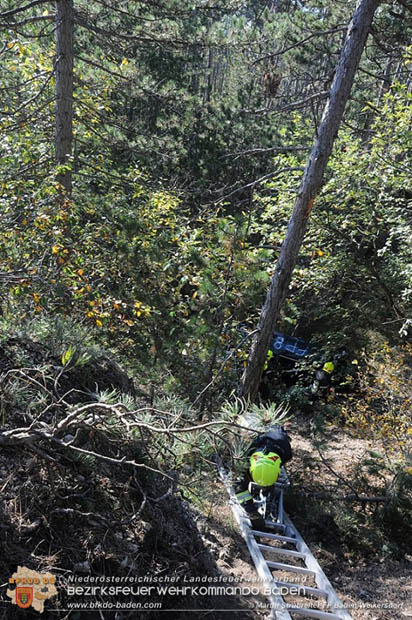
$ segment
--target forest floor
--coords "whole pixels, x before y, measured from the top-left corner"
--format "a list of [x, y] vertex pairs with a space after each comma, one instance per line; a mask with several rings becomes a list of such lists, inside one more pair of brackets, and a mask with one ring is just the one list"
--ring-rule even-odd
[[[245, 544], [235, 524], [225, 490], [214, 468], [199, 478], [198, 488], [191, 490], [177, 484], [177, 473], [170, 470], [166, 476], [156, 471], [158, 466], [141, 437], [113, 431], [101, 415], [63, 432], [57, 443], [46, 436], [76, 406], [91, 398], [95, 386], [127, 395], [130, 385], [128, 378], [111, 359], [98, 358], [79, 370], [74, 367], [62, 375], [57, 356], [29, 340], [8, 339], [0, 348], [2, 403], [2, 424], [0, 439], [0, 620], [38, 618], [38, 611], [16, 607], [7, 593], [10, 578], [19, 567], [56, 576], [57, 596], [47, 601], [43, 619], [82, 620], [84, 612], [69, 609], [72, 602], [84, 604], [88, 620], [155, 620], [166, 617], [170, 620], [226, 620], [262, 620], [268, 616], [267, 601], [263, 595], [248, 597], [233, 592], [233, 586], [255, 584], [256, 575]], [[389, 553], [391, 536], [375, 535], [371, 519], [380, 503], [351, 503], [351, 480], [364, 476], [366, 487], [380, 494], [381, 477], [368, 473], [363, 464], [371, 449], [379, 447], [365, 440], [354, 438], [333, 421], [323, 427], [319, 454], [313, 439], [314, 420], [302, 414], [287, 423], [295, 455], [288, 468], [291, 485], [286, 497], [286, 509], [344, 603], [350, 607], [354, 620], [401, 620], [412, 617], [411, 556], [406, 539], [404, 553]], [[151, 591], [133, 596], [132, 602], [161, 606], [162, 612], [151, 607], [141, 612], [124, 607], [116, 612], [90, 609], [90, 604], [117, 603], [118, 597], [107, 598], [99, 589], [91, 597], [69, 596], [67, 584], [98, 583], [102, 577], [110, 582], [153, 586]], [[119, 457], [144, 463], [150, 456], [153, 469], [134, 469], [119, 462]], [[6, 433], [15, 431], [21, 438], [10, 444], [3, 442]], [[75, 400], [69, 405], [57, 397], [62, 390]], [[208, 593], [208, 585], [225, 585], [220, 593]], [[64, 443], [74, 440], [81, 453], [74, 453]], [[173, 591], [173, 586], [188, 586], [185, 593]], [[205, 586], [205, 593], [196, 594], [198, 584]], [[357, 519], [350, 521], [352, 505]], [[191, 500], [195, 489], [199, 501]], [[95, 457], [104, 454], [106, 461]], [[137, 406], [148, 406], [143, 400]]]
[[[288, 472], [294, 496], [290, 508], [286, 494], [286, 507], [292, 519], [331, 582], [337, 594], [355, 620], [400, 620], [412, 617], [412, 555], [405, 554], [402, 559], [384, 558], [381, 550], [363, 549], [361, 540], [351, 548], [350, 539], [342, 541], [338, 527], [329, 513], [323, 514], [319, 509], [306, 520], [300, 509], [294, 514], [299, 490], [309, 491], [306, 501], [317, 502], [313, 495], [336, 492], [337, 496], [345, 495], [343, 480], [350, 480], [350, 474], [357, 471], [371, 450], [376, 450], [376, 443], [350, 436], [337, 425], [330, 423], [322, 438], [328, 447], [322, 450], [322, 458], [315, 454], [310, 436], [311, 428], [310, 419], [302, 417], [286, 426], [293, 439], [294, 459], [289, 465]], [[232, 575], [241, 582], [253, 582], [255, 573], [245, 543], [238, 536], [231, 510], [226, 501], [226, 490], [220, 481], [216, 486], [209, 514], [203, 525], [203, 535], [214, 552], [219, 570]], [[255, 606], [255, 618], [267, 618], [261, 596], [251, 602], [251, 607]], [[363, 533], [360, 529], [357, 536], [362, 539]], [[352, 491], [347, 487], [347, 495], [352, 496]]]

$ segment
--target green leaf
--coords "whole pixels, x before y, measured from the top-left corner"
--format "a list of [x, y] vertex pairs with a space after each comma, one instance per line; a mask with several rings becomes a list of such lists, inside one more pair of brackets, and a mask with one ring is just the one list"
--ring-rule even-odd
[[73, 356], [76, 350], [71, 344], [68, 349], [64, 352], [61, 359], [63, 367], [64, 366], [66, 366], [69, 362]]

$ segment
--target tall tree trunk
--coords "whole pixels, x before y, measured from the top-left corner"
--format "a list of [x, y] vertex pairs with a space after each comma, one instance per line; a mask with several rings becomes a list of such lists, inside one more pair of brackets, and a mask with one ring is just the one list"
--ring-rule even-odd
[[205, 74], [205, 86], [203, 99], [203, 103], [209, 103], [211, 99], [211, 95], [213, 86], [213, 50], [210, 46], [208, 52], [207, 64]]
[[60, 195], [63, 199], [70, 197], [72, 188], [71, 160], [73, 135], [73, 0], [56, 0], [56, 96], [55, 119], [55, 153], [57, 166], [62, 166], [57, 175], [56, 179], [60, 186]]
[[346, 38], [332, 84], [328, 101], [325, 107], [317, 136], [312, 149], [297, 196], [295, 204], [268, 293], [261, 314], [257, 334], [252, 344], [248, 363], [239, 386], [238, 395], [255, 400], [257, 393], [267, 353], [281, 309], [285, 301], [293, 272], [316, 195], [322, 184], [324, 173], [351, 89], [355, 74], [379, 0], [360, 0], [348, 28]]

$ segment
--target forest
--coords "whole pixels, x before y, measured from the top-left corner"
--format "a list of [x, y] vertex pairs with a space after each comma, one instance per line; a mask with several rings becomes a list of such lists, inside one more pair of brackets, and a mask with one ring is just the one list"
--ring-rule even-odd
[[[412, 471], [412, 185], [412, 4], [401, 0], [0, 0], [0, 487], [0, 581], [5, 586], [19, 566], [58, 576], [58, 596], [46, 601], [44, 618], [83, 618], [83, 612], [70, 609], [66, 580], [74, 576], [137, 576], [250, 575], [250, 560], [234, 525], [214, 460], [217, 452], [238, 472], [252, 435], [245, 433], [240, 420], [250, 414], [260, 427], [281, 422], [290, 434], [295, 457], [287, 468], [291, 482], [285, 506], [356, 620], [410, 618]], [[266, 616], [247, 599], [155, 597], [165, 610], [88, 611], [88, 618], [191, 618], [263, 620]], [[18, 610], [1, 586], [0, 618], [35, 617], [39, 610]], [[326, 395], [313, 390], [314, 373], [332, 360], [333, 370]], [[302, 220], [291, 249], [294, 223], [300, 212]], [[350, 37], [364, 36], [353, 52]], [[345, 52], [358, 54], [351, 67]], [[288, 354], [278, 343], [294, 343]]]

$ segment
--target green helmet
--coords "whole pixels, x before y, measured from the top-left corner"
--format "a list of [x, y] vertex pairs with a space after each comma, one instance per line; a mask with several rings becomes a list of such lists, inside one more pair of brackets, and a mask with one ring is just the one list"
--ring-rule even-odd
[[331, 374], [334, 370], [334, 366], [333, 362], [326, 362], [323, 367], [323, 370], [329, 374]]
[[260, 486], [266, 487], [274, 484], [278, 478], [281, 466], [281, 458], [275, 453], [264, 454], [263, 452], [255, 452], [250, 459], [250, 467], [249, 469], [252, 480]]

